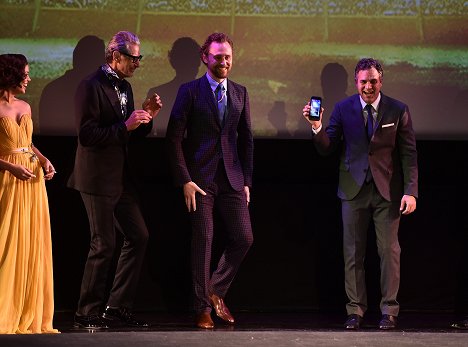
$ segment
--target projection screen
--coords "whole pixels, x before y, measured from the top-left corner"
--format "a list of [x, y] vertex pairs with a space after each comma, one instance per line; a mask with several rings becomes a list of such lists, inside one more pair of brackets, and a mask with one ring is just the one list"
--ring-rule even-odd
[[384, 66], [383, 92], [408, 104], [413, 118], [414, 128], [419, 139], [468, 139], [468, 24], [468, 1], [456, 0], [309, 0], [283, 0], [273, 1], [243, 0], [147, 0], [131, 1], [109, 0], [0, 0], [0, 53], [21, 53], [26, 55], [30, 63], [32, 81], [24, 98], [31, 104], [36, 135], [76, 135], [73, 107], [73, 95], [78, 82], [104, 62], [104, 47], [115, 32], [126, 29], [140, 36], [143, 58], [140, 68], [131, 79], [137, 108], [149, 92], [156, 91], [162, 96], [164, 107], [153, 128], [152, 136], [163, 137], [174, 99], [180, 84], [203, 75], [206, 67], [200, 63], [198, 48], [210, 33], [220, 31], [228, 33], [234, 40], [234, 61], [230, 78], [246, 86], [249, 92], [254, 135], [258, 138], [310, 138], [310, 129], [301, 115], [302, 108], [312, 94], [323, 96], [326, 124], [335, 102], [355, 93], [354, 66], [361, 57], [373, 57], [380, 60]]

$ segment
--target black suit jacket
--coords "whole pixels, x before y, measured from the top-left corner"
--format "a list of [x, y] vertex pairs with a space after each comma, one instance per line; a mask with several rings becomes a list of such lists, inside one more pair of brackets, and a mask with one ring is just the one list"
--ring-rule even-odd
[[[206, 75], [200, 78], [182, 85], [179, 89], [178, 94], [171, 113], [166, 136], [168, 145], [170, 162], [176, 185], [181, 186], [190, 181], [194, 182], [203, 189], [214, 179], [218, 163], [222, 156], [228, 179], [233, 189], [240, 191], [243, 187], [252, 185], [253, 157], [253, 139], [251, 128], [249, 100], [247, 91], [245, 87], [228, 80], [227, 97], [228, 95], [227, 110], [224, 127], [219, 123], [218, 110], [214, 96]], [[184, 147], [181, 145], [186, 132]]]
[[[124, 178], [129, 174], [127, 159], [127, 147], [131, 138], [145, 136], [150, 132], [153, 123], [143, 124], [133, 131], [128, 132], [125, 125], [118, 96], [113, 86], [100, 67], [96, 72], [84, 79], [78, 87], [75, 99], [76, 119], [78, 134], [78, 143], [74, 169], [68, 182], [68, 186], [84, 193], [110, 196], [120, 194], [123, 189]], [[134, 103], [131, 85], [125, 79], [122, 83], [127, 90], [127, 118], [134, 110]]]
[[376, 129], [369, 144], [359, 96], [357, 93], [336, 104], [331, 116], [329, 125], [325, 131], [321, 131], [313, 137], [317, 148], [323, 155], [333, 151], [343, 139], [344, 144], [340, 162], [340, 173], [338, 195], [341, 199], [350, 200], [356, 196], [364, 183], [368, 167], [370, 167], [375, 184], [381, 195], [388, 201], [399, 201], [404, 194], [418, 197], [418, 174], [416, 142], [409, 110], [407, 105], [397, 100], [381, 94], [381, 100], [379, 106]]

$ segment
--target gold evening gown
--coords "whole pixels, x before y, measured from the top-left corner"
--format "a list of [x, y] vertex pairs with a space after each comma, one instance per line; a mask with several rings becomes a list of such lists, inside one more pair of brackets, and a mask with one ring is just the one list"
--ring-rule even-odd
[[0, 159], [13, 163], [22, 165], [33, 171], [36, 177], [26, 181], [18, 179], [8, 171], [0, 170], [0, 333], [4, 334], [51, 333], [59, 333], [52, 326], [54, 308], [51, 233], [47, 196], [43, 171], [39, 162], [31, 150], [32, 130], [32, 120], [30, 115], [24, 115], [20, 118], [19, 125], [15, 120], [0, 115]]

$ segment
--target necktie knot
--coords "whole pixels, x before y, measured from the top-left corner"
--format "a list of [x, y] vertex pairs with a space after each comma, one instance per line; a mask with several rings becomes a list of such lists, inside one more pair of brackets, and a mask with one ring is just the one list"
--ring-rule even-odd
[[218, 103], [223, 102], [223, 100], [225, 96], [225, 89], [223, 84], [221, 82], [216, 88], [215, 92], [216, 98]]

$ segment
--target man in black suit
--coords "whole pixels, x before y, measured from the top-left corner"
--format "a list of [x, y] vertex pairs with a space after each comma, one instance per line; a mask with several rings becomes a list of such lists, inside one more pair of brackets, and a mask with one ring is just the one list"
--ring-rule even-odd
[[144, 102], [143, 109], [135, 110], [131, 85], [124, 79], [133, 76], [141, 61], [139, 38], [133, 33], [122, 31], [115, 34], [107, 46], [105, 54], [106, 63], [80, 83], [76, 95], [76, 116], [78, 135], [78, 144], [73, 172], [67, 186], [80, 191], [88, 216], [91, 234], [90, 249], [84, 271], [81, 287], [80, 298], [74, 320], [77, 328], [95, 329], [108, 328], [107, 323], [101, 319], [101, 310], [105, 304], [107, 279], [115, 247], [115, 228], [119, 229], [124, 238], [111, 291], [102, 318], [108, 321], [116, 321], [126, 325], [138, 327], [147, 327], [147, 323], [137, 320], [131, 312], [148, 238], [148, 232], [139, 207], [128, 164], [127, 145], [132, 138], [146, 136], [152, 128], [152, 120], [158, 113], [162, 105], [158, 95], [153, 95]]
[[322, 129], [322, 113], [319, 121], [309, 120], [310, 104], [303, 107], [303, 115], [312, 125], [313, 139], [317, 149], [322, 154], [328, 154], [343, 143], [340, 167], [338, 195], [342, 202], [343, 236], [343, 245], [345, 265], [345, 288], [349, 301], [347, 305], [348, 318], [345, 323], [345, 329], [359, 329], [367, 308], [367, 298], [365, 280], [364, 262], [368, 227], [371, 219], [375, 227], [381, 272], [380, 280], [382, 297], [380, 305], [382, 315], [379, 325], [379, 329], [392, 329], [396, 327], [396, 318], [399, 312], [397, 297], [400, 275], [400, 248], [398, 240], [398, 229], [401, 214], [407, 215], [415, 211], [418, 192], [418, 176], [416, 142], [408, 106], [381, 93], [383, 70], [379, 62], [371, 58], [366, 58], [359, 61], [355, 69], [355, 81], [358, 93], [337, 103], [331, 115], [330, 122], [326, 130]]
[[[201, 328], [214, 328], [210, 313], [213, 306], [217, 316], [227, 323], [234, 323], [234, 319], [224, 302], [224, 298], [242, 261], [253, 241], [248, 205], [250, 198], [250, 189], [252, 182], [253, 156], [253, 146], [248, 95], [245, 87], [227, 79], [232, 66], [232, 52], [233, 44], [230, 38], [222, 33], [214, 33], [207, 38], [201, 49], [201, 59], [207, 67], [207, 72], [203, 77], [181, 85], [171, 113], [166, 136], [168, 143], [170, 161], [175, 183], [183, 188], [185, 202], [190, 215], [192, 227], [192, 277], [194, 289], [194, 307], [196, 314], [196, 325]], [[223, 219], [228, 241], [214, 272], [210, 275], [211, 250], [213, 235], [213, 210], [215, 206]], [[184, 148], [181, 147], [185, 134], [187, 135]]]

